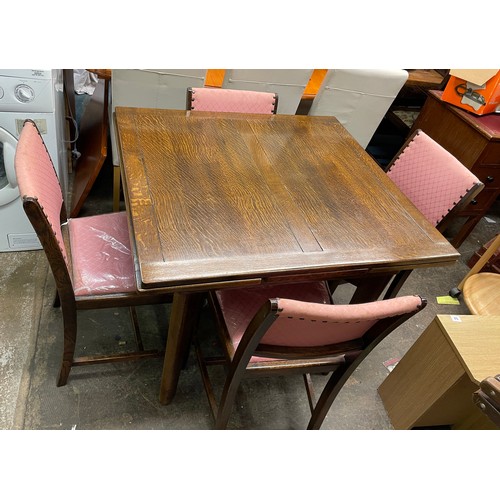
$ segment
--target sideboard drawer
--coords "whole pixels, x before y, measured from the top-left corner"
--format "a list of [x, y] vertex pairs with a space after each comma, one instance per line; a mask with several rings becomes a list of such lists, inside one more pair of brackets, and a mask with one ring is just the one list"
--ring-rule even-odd
[[500, 165], [500, 142], [492, 142], [486, 147], [484, 153], [479, 159], [479, 163], [485, 165], [485, 164]]
[[485, 188], [500, 188], [500, 166], [492, 165], [481, 165], [473, 168], [472, 171], [479, 179], [479, 180], [485, 184]]
[[483, 212], [490, 207], [495, 200], [499, 194], [498, 189], [489, 189], [485, 188], [472, 200], [460, 211], [461, 215], [477, 213]]

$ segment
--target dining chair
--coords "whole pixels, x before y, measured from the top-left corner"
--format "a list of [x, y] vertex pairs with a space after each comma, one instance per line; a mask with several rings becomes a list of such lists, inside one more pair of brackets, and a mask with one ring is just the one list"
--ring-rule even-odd
[[401, 69], [329, 69], [325, 76], [309, 111], [308, 116], [334, 116], [348, 131], [362, 147], [366, 148], [376, 130], [396, 97], [408, 78], [408, 71]]
[[119, 211], [120, 199], [120, 160], [117, 142], [114, 115], [115, 108], [118, 106], [184, 110], [186, 101], [186, 88], [203, 86], [207, 69], [113, 69], [111, 75], [111, 93], [109, 110], [110, 136], [114, 176], [113, 185], [113, 211]]
[[276, 114], [278, 103], [278, 95], [274, 93], [253, 91], [226, 89], [202, 87], [203, 88], [195, 88], [189, 87], [187, 90], [187, 99], [186, 106], [187, 110], [198, 111], [227, 112], [253, 113], [260, 114]]
[[[354, 370], [381, 340], [416, 313], [425, 307], [427, 301], [418, 296], [410, 296], [363, 304], [333, 305], [327, 284], [322, 282], [283, 285], [263, 285], [255, 287], [226, 289], [210, 292], [209, 296], [224, 354], [224, 358], [206, 357], [202, 349], [200, 339], [195, 340], [196, 352], [204, 385], [217, 429], [226, 428], [243, 377], [303, 374], [311, 413], [307, 429], [319, 429], [337, 395]], [[217, 401], [207, 367], [213, 364], [224, 364], [227, 373], [221, 398]], [[332, 372], [317, 401], [310, 374]]]
[[457, 297], [463, 294], [464, 301], [469, 310], [472, 314], [495, 315], [500, 315], [500, 274], [493, 272], [481, 272], [484, 267], [500, 247], [500, 233], [490, 243], [482, 256], [470, 270], [457, 287], [450, 290], [449, 294], [453, 297]]
[[[408, 139], [386, 169], [387, 174], [391, 179], [425, 217], [432, 224], [443, 234], [457, 215], [483, 189], [484, 184], [466, 167], [451, 154], [421, 130], [416, 130]], [[395, 297], [412, 271], [400, 271], [391, 282], [384, 298]]]
[[[429, 136], [420, 130], [416, 130], [408, 139], [385, 169], [387, 174], [391, 179], [425, 217], [433, 225], [442, 233], [445, 232], [459, 212], [483, 189], [484, 185], [476, 176], [452, 155]], [[384, 295], [385, 300], [395, 297], [411, 273], [411, 270], [403, 270], [396, 274], [392, 279]], [[332, 293], [342, 281], [330, 281], [329, 285]], [[359, 283], [356, 279], [349, 282], [357, 287]]]
[[[134, 265], [129, 236], [126, 212], [121, 212], [68, 219], [60, 185], [51, 159], [42, 137], [34, 121], [26, 120], [20, 135], [15, 155], [15, 170], [25, 212], [37, 234], [50, 265], [57, 289], [56, 305], [61, 306], [63, 319], [63, 353], [57, 386], [66, 385], [72, 366], [117, 361], [134, 360], [160, 356], [160, 352], [156, 350], [144, 350], [141, 338], [134, 306], [167, 302], [171, 301], [171, 296], [160, 291], [139, 292], [136, 286]], [[77, 338], [77, 310], [130, 306], [137, 347], [137, 351], [103, 355], [74, 357]]]
[[310, 78], [314, 69], [226, 69], [222, 85], [222, 88], [227, 89], [249, 90], [274, 93], [279, 95], [279, 114], [296, 114], [298, 107]]

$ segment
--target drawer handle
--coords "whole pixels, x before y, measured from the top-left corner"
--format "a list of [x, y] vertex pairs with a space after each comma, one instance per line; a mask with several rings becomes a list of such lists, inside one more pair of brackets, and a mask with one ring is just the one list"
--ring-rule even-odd
[[486, 182], [490, 182], [489, 183], [494, 181], [494, 177], [490, 175], [491, 176], [487, 176], [486, 178]]
[[477, 205], [477, 203], [478, 203], [476, 199], [474, 199], [470, 202], [472, 206], [473, 205]]

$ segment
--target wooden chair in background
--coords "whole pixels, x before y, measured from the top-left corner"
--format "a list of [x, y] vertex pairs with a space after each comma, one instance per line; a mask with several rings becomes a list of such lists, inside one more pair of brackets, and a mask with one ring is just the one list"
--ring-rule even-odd
[[[428, 220], [432, 224], [442, 233], [446, 230], [462, 208], [467, 204], [480, 192], [484, 185], [476, 176], [452, 155], [424, 132], [417, 130], [405, 143], [386, 169], [387, 174], [392, 180]], [[411, 269], [399, 272], [392, 280], [384, 295], [385, 299], [395, 297], [411, 273]], [[332, 293], [341, 282], [330, 282]], [[352, 279], [351, 284], [357, 285], [356, 281]]]
[[472, 314], [500, 315], [500, 274], [492, 272], [480, 272], [490, 259], [500, 247], [500, 234], [498, 234], [485, 251], [481, 257], [471, 269], [456, 288], [451, 289], [449, 294], [453, 297], [457, 297], [463, 294], [464, 301], [468, 308]]
[[162, 356], [158, 350], [144, 350], [138, 327], [135, 309], [131, 309], [138, 351], [96, 356], [74, 357], [77, 338], [77, 311], [81, 310], [163, 303], [171, 301], [171, 296], [160, 291], [143, 292], [139, 293], [136, 286], [134, 265], [130, 245], [126, 213], [122, 212], [68, 219], [61, 189], [51, 159], [41, 136], [34, 122], [27, 119], [20, 135], [15, 158], [15, 168], [24, 209], [39, 238], [53, 273], [57, 290], [56, 304], [62, 307], [64, 333], [62, 362], [57, 382], [58, 387], [66, 384], [72, 366], [117, 361], [134, 360]]
[[190, 88], [187, 89], [187, 101], [186, 106], [187, 110], [198, 111], [227, 112], [251, 113], [264, 114], [276, 114], [278, 103], [278, 95], [274, 93], [253, 91], [211, 88]]
[[[387, 174], [427, 219], [433, 225], [442, 233], [447, 229], [460, 210], [467, 204], [483, 189], [484, 185], [475, 175], [452, 155], [424, 132], [417, 130], [406, 142], [386, 170]], [[388, 298], [396, 296], [403, 284], [410, 275], [411, 271], [400, 271], [392, 281], [384, 297]]]

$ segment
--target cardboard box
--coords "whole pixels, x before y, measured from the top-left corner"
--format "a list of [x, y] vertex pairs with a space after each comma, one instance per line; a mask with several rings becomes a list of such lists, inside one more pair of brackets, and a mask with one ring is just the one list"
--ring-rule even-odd
[[482, 115], [499, 111], [500, 113], [500, 71], [496, 69], [454, 69], [450, 71], [450, 77], [442, 95], [443, 100], [466, 110], [477, 115]]

